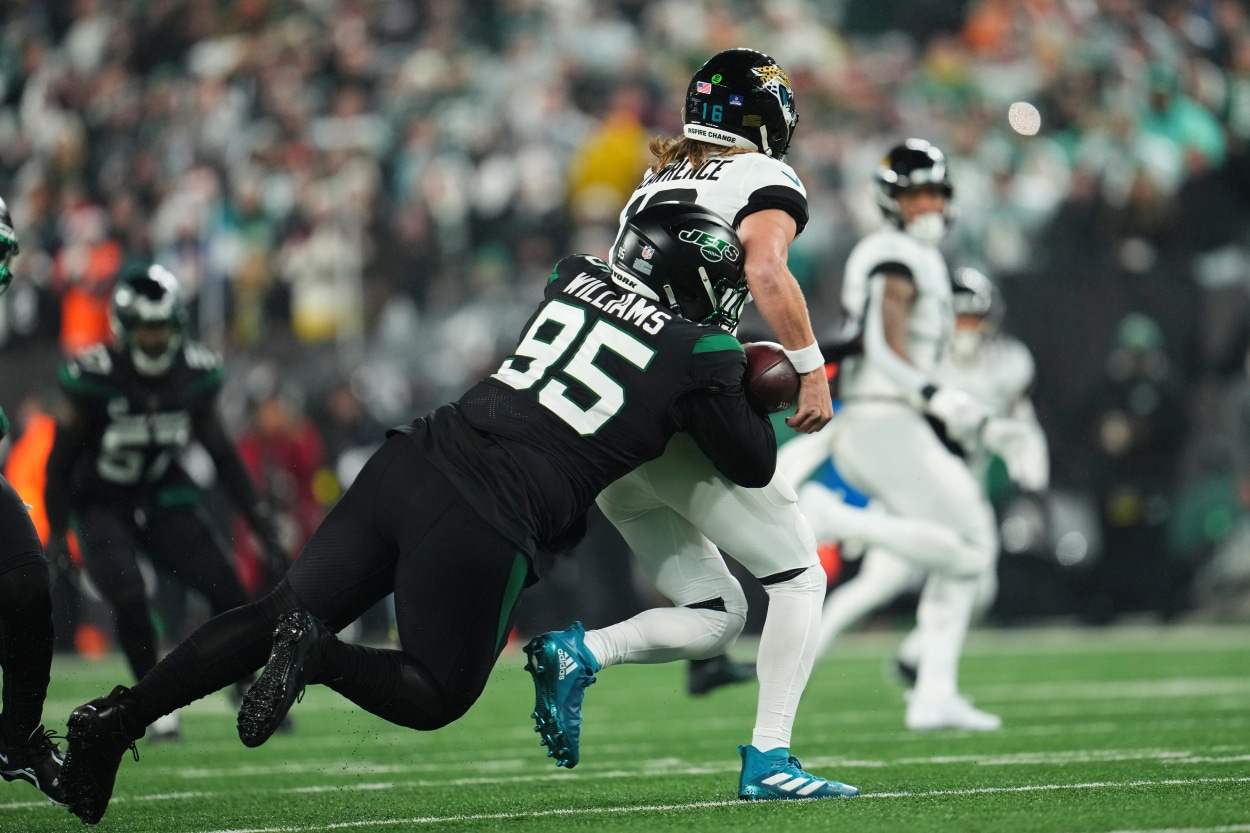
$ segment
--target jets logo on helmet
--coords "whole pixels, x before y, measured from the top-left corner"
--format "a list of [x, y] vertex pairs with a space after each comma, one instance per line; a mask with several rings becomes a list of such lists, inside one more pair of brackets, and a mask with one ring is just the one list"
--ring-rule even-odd
[[[692, 322], [735, 329], [747, 291], [741, 263], [741, 246], [736, 233], [722, 218], [694, 203], [673, 201], [655, 203], [632, 215], [625, 223], [617, 255], [611, 266], [612, 279], [616, 284], [644, 297], [663, 303], [676, 314]], [[642, 253], [650, 249], [650, 257], [644, 261]]]
[[713, 262], [719, 262], [724, 259], [735, 263], [739, 257], [739, 250], [730, 242], [703, 231], [695, 229], [688, 229], [680, 232], [678, 236], [681, 241], [698, 246], [704, 259]]

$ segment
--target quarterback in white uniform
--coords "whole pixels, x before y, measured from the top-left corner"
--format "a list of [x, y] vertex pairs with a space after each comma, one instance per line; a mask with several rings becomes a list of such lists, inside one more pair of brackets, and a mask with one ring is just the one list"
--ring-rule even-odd
[[[938, 246], [951, 216], [953, 191], [943, 153], [922, 139], [910, 139], [889, 151], [876, 172], [877, 195], [889, 225], [865, 237], [852, 251], [845, 269], [841, 303], [862, 337], [862, 352], [844, 359], [840, 374], [843, 407], [829, 434], [830, 450], [844, 479], [883, 509], [883, 513], [860, 513], [873, 527], [876, 541], [928, 573], [917, 612], [922, 650], [916, 685], [909, 698], [904, 722], [914, 730], [949, 728], [992, 730], [1002, 725], [999, 717], [974, 708], [958, 691], [957, 666], [982, 577], [993, 564], [997, 549], [994, 519], [969, 468], [945, 443], [972, 450], [984, 443], [994, 449], [1009, 432], [965, 391], [941, 382], [937, 368], [955, 332], [950, 276]], [[867, 538], [850, 528], [843, 535]]]
[[[1028, 396], [1034, 380], [1034, 361], [1024, 344], [996, 331], [1003, 309], [989, 280], [974, 268], [957, 269], [952, 279], [955, 329], [951, 343], [935, 374], [940, 383], [967, 391], [993, 417], [1016, 420], [1018, 437], [1001, 448], [1009, 475], [1022, 490], [1033, 492], [1045, 491], [1049, 477], [1049, 461], [1045, 437]], [[928, 572], [880, 543], [874, 532], [882, 526], [862, 514], [871, 510], [847, 506], [824, 485], [813, 482], [800, 486], [800, 507], [808, 517], [819, 539], [845, 539], [858, 532], [867, 548], [858, 574], [829, 595], [824, 606], [818, 655], [824, 655], [838, 636], [868, 613], [901, 595], [920, 588]], [[778, 470], [800, 484], [828, 457], [828, 443], [815, 436], [797, 438], [784, 446], [779, 458]], [[920, 628], [915, 628], [901, 645], [896, 662], [901, 674], [913, 681], [922, 656]], [[991, 564], [980, 578], [973, 614], [984, 612], [993, 601], [997, 588], [995, 564]], [[966, 464], [984, 488], [990, 455], [982, 445], [967, 456]], [[983, 511], [993, 512], [982, 490]]]
[[[583, 688], [598, 670], [622, 663], [652, 663], [711, 657], [724, 652], [736, 639], [746, 622], [747, 599], [717, 548], [729, 553], [762, 582], [771, 599], [758, 653], [759, 700], [752, 742], [741, 746], [740, 799], [851, 797], [859, 790], [806, 773], [788, 749], [798, 703], [813, 666], [825, 582], [811, 528], [798, 510], [794, 490], [779, 476], [763, 489], [740, 488], [721, 476], [686, 434], [676, 434], [663, 455], [603, 490], [597, 504], [630, 546], [643, 570], [674, 606], [649, 610], [616, 625], [584, 633], [579, 625], [535, 639], [552, 640], [575, 662]], [[718, 214], [737, 229], [744, 248], [745, 272], [750, 293], [802, 377], [798, 410], [787, 422], [799, 432], [816, 432], [832, 418], [832, 404], [802, 293], [785, 264], [789, 245], [808, 220], [806, 193], [793, 169], [782, 160], [798, 117], [788, 77], [771, 57], [752, 50], [731, 48], [712, 57], [692, 78], [686, 97], [684, 138], [652, 141], [657, 160], [621, 213], [622, 223], [643, 206], [670, 200], [692, 201]], [[557, 694], [564, 678], [545, 681], [535, 672], [540, 708], [545, 684], [554, 691], [571, 730], [546, 739], [562, 766], [575, 765], [582, 693], [575, 683], [567, 699]], [[725, 304], [735, 313], [715, 323], [733, 331], [740, 304]]]

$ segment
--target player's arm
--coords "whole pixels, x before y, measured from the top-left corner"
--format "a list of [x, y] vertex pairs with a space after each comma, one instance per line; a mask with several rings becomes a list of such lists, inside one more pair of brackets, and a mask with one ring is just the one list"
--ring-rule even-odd
[[907, 337], [910, 320], [917, 293], [910, 270], [902, 263], [885, 263], [870, 275], [868, 308], [864, 326], [864, 356], [866, 361], [879, 369], [904, 391], [910, 400], [943, 423], [950, 438], [959, 444], [966, 444], [976, 439], [988, 416], [983, 408], [964, 392], [958, 389], [941, 387], [911, 362], [907, 348]]
[[740, 343], [727, 333], [718, 331], [700, 336], [694, 347], [691, 360], [692, 389], [675, 401], [672, 417], [677, 428], [690, 434], [700, 448], [722, 474], [738, 485], [754, 488], [762, 487], [771, 480], [776, 467], [777, 443], [771, 422], [752, 408], [746, 398], [742, 382], [747, 360]]
[[288, 558], [278, 532], [274, 511], [267, 501], [262, 500], [233, 443], [225, 430], [214, 404], [207, 404], [194, 415], [193, 427], [196, 437], [211, 457], [215, 465], [219, 482], [240, 514], [246, 519], [260, 540], [262, 552], [271, 569], [280, 575], [286, 569]]
[[817, 432], [833, 418], [832, 403], [821, 357], [814, 336], [802, 291], [787, 265], [788, 248], [797, 233], [797, 222], [791, 214], [779, 208], [769, 208], [751, 213], [742, 219], [737, 232], [745, 250], [744, 271], [753, 299], [763, 317], [800, 371], [804, 371], [804, 361], [809, 355], [814, 365], [800, 375], [801, 385], [796, 413], [785, 421], [799, 433]]
[[85, 446], [87, 420], [79, 406], [70, 401], [57, 416], [53, 444], [47, 459], [44, 502], [50, 531], [50, 542], [58, 544], [63, 540], [67, 530], [71, 504], [72, 473], [79, 455]]

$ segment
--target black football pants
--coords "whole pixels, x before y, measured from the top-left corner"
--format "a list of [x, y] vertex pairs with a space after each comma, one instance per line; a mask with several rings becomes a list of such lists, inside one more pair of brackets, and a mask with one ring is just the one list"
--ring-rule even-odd
[[157, 657], [157, 635], [137, 562], [138, 552], [145, 552], [152, 562], [172, 574], [181, 584], [204, 595], [214, 615], [246, 603], [247, 595], [227, 555], [226, 546], [198, 506], [144, 509], [143, 525], [135, 518], [135, 506], [115, 503], [93, 503], [75, 510], [72, 521], [81, 547], [84, 563], [93, 583], [112, 608], [119, 642], [137, 680], [155, 666]]
[[3, 689], [0, 716], [0, 741], [8, 745], [21, 745], [39, 725], [49, 682], [53, 650], [53, 623], [48, 568], [38, 536], [24, 503], [7, 480], [0, 476], [0, 625], [2, 629]]
[[195, 632], [124, 697], [125, 710], [143, 725], [256, 670], [268, 659], [275, 622], [287, 611], [301, 606], [337, 632], [393, 591], [400, 650], [383, 650], [331, 640], [317, 682], [325, 684], [368, 711], [398, 725], [421, 730], [437, 729], [461, 717], [479, 697], [510, 630], [516, 600], [530, 576], [530, 560], [509, 540], [491, 528], [406, 435], [397, 434], [378, 450], [318, 528], [279, 586], [265, 598], [212, 619]]

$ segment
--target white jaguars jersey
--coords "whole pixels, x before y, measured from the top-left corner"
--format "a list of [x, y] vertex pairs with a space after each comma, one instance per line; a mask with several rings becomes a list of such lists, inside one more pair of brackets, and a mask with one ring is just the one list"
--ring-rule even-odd
[[[868, 312], [872, 276], [884, 271], [911, 275], [917, 290], [909, 322], [906, 343], [909, 362], [926, 376], [932, 376], [942, 358], [953, 331], [954, 318], [951, 302], [951, 284], [947, 265], [939, 250], [891, 227], [886, 227], [866, 236], [853, 248], [845, 267], [841, 301], [853, 332], [863, 333]], [[841, 397], [848, 400], [860, 398], [907, 399], [911, 392], [905, 391], [880, 368], [875, 366], [862, 355], [846, 358], [842, 364], [840, 378]]]
[[[775, 208], [787, 211], [795, 219], [799, 232], [806, 225], [808, 214], [806, 191], [794, 171], [788, 164], [756, 152], [726, 154], [710, 154], [699, 170], [692, 170], [686, 159], [679, 159], [657, 172], [648, 171], [620, 214], [620, 227], [644, 206], [665, 201], [693, 202], [715, 213], [736, 229], [746, 216], [760, 210]], [[614, 245], [611, 256], [616, 259], [618, 246]]]
[[1026, 346], [1014, 338], [998, 335], [987, 340], [968, 361], [958, 361], [949, 353], [940, 365], [936, 376], [938, 383], [962, 389], [979, 402], [994, 417], [1011, 417], [1017, 403], [1028, 397], [1035, 375], [1034, 359]]

